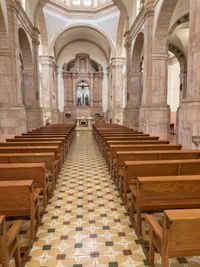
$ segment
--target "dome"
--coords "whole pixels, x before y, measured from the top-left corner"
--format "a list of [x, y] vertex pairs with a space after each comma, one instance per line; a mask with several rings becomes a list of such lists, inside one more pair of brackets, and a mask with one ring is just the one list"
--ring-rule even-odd
[[55, 2], [60, 5], [65, 6], [71, 9], [100, 9], [106, 7], [108, 5], [112, 4], [112, 0], [57, 0], [53, 2]]

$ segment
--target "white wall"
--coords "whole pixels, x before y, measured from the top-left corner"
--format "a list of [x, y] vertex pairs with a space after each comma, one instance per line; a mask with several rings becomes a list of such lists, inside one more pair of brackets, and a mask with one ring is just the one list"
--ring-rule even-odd
[[118, 25], [119, 15], [120, 15], [119, 11], [116, 11], [115, 13], [105, 16], [101, 18], [90, 19], [84, 18], [70, 18], [66, 16], [63, 16], [57, 13], [57, 14], [45, 7], [44, 9], [44, 13], [47, 27], [49, 43], [50, 43], [61, 29], [71, 25], [78, 24], [82, 24], [80, 23], [86, 24], [93, 25], [97, 27], [102, 31], [106, 33], [110, 38], [112, 40], [113, 44], [116, 44], [117, 31]]
[[62, 67], [64, 63], [66, 63], [72, 59], [75, 58], [76, 54], [81, 53], [86, 53], [90, 55], [91, 59], [93, 59], [102, 65], [104, 74], [103, 81], [102, 99], [103, 101], [103, 112], [107, 112], [108, 95], [108, 91], [107, 68], [108, 66], [107, 61], [103, 53], [98, 47], [93, 44], [88, 42], [79, 41], [69, 45], [64, 49], [63, 50], [59, 56], [57, 64], [59, 67], [58, 72], [59, 70], [58, 77], [58, 94], [59, 110], [63, 112], [64, 104], [64, 88], [62, 74]]
[[180, 65], [178, 61], [176, 63], [168, 66], [168, 89], [167, 102], [170, 106], [171, 110], [171, 112], [176, 112], [178, 107], [179, 107], [180, 93]]

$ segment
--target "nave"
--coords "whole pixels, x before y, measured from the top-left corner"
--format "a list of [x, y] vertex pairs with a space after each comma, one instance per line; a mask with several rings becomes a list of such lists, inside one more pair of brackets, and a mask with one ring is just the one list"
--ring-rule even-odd
[[91, 132], [83, 131], [77, 132], [62, 170], [53, 196], [47, 208], [47, 213], [43, 216], [42, 225], [39, 229], [38, 233], [38, 237], [34, 244], [26, 267], [62, 267], [137, 267], [145, 266], [145, 258], [141, 246], [138, 244], [136, 236], [130, 224], [129, 218], [111, 179], [104, 160], [94, 139]]
[[[137, 267], [148, 266], [147, 262], [135, 233], [130, 224], [129, 218], [109, 174], [105, 161], [100, 152], [91, 132], [83, 131], [77, 132], [62, 170], [54, 194], [49, 203], [46, 214], [43, 217], [41, 226], [39, 229], [36, 240], [31, 251], [26, 267], [112, 267]], [[186, 258], [170, 259], [170, 267], [195, 267], [199, 266], [199, 257]], [[156, 253], [156, 267], [161, 267], [161, 262], [160, 257]]]

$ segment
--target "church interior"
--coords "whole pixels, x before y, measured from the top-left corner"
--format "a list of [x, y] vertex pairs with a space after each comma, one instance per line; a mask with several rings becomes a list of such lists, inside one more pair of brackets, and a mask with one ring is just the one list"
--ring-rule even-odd
[[200, 267], [200, 261], [200, 4], [199, 0], [0, 0], [0, 222], [0, 267], [143, 267], [147, 266], [164, 267]]

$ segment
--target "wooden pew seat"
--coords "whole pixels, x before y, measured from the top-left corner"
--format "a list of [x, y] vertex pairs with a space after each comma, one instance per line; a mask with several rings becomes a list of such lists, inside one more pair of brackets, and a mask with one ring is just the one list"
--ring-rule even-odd
[[21, 261], [19, 243], [19, 233], [22, 222], [21, 220], [15, 221], [12, 222], [11, 226], [7, 230], [5, 217], [4, 215], [0, 215], [0, 264], [4, 267], [10, 267], [9, 263], [12, 257], [14, 257], [15, 261], [15, 266], [17, 267], [21, 267]]
[[158, 212], [162, 211], [166, 209], [175, 209], [200, 208], [200, 175], [186, 175], [182, 176], [164, 176], [142, 177], [136, 177], [136, 186], [130, 186], [132, 196], [131, 197], [131, 211], [130, 215], [137, 234], [140, 236], [142, 235], [142, 213], [151, 212]]
[[28, 218], [30, 221], [30, 246], [34, 240], [36, 233], [38, 225], [39, 227], [40, 220], [39, 197], [39, 192], [34, 188], [34, 184], [33, 180], [20, 180], [16, 181], [0, 181], [0, 215], [4, 215], [10, 218]]
[[41, 191], [43, 198], [44, 208], [45, 208], [47, 204], [48, 196], [52, 193], [52, 189], [49, 182], [47, 175], [46, 177], [46, 172], [45, 163], [10, 163], [8, 164], [0, 164], [0, 181], [24, 180], [33, 180], [34, 186], [34, 187], [39, 189]]
[[151, 266], [154, 264], [154, 258], [156, 249], [160, 253], [162, 260], [162, 267], [169, 267], [169, 258], [175, 257], [200, 256], [200, 226], [200, 209], [188, 209], [186, 210], [168, 210], [164, 211], [164, 220], [162, 226], [160, 226], [153, 215], [147, 215], [146, 219], [150, 226], [150, 245], [148, 261]]

